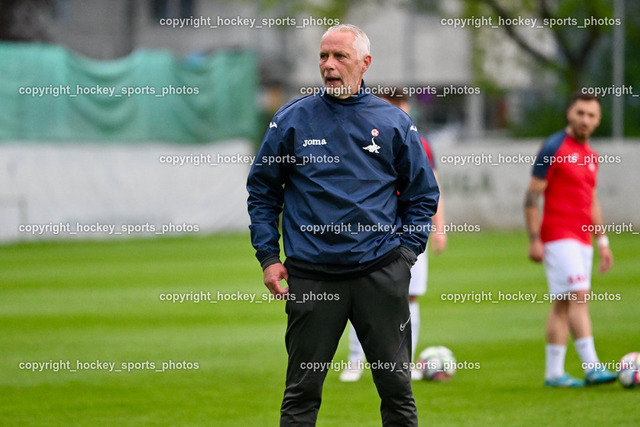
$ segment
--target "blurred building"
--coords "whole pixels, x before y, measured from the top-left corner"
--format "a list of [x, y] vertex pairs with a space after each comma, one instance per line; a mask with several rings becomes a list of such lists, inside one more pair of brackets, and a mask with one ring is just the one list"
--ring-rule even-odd
[[[317, 61], [319, 39], [327, 27], [338, 21], [326, 17], [301, 14], [290, 17], [284, 4], [264, 11], [254, 3], [213, 0], [30, 0], [24, 3], [38, 19], [33, 25], [47, 27], [32, 37], [63, 45], [85, 56], [103, 60], [109, 60], [125, 56], [137, 49], [168, 49], [178, 56], [196, 59], [200, 55], [228, 49], [249, 49], [259, 54], [262, 108], [268, 116], [287, 101], [320, 84]], [[450, 129], [457, 138], [481, 135], [486, 121], [483, 96], [474, 91], [471, 58], [471, 36], [469, 32], [440, 24], [441, 13], [457, 13], [456, 3], [435, 0], [427, 1], [419, 13], [414, 10], [411, 1], [388, 0], [371, 4], [356, 3], [341, 22], [354, 23], [366, 31], [372, 42], [373, 64], [365, 76], [368, 86], [391, 85], [403, 87], [413, 92], [414, 117], [420, 127], [426, 130]]]

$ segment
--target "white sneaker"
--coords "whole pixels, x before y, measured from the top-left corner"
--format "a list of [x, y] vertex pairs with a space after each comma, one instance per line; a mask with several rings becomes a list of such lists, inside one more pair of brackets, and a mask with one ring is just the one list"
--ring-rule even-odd
[[419, 381], [423, 379], [424, 377], [424, 375], [422, 371], [418, 369], [412, 369], [411, 374], [411, 380], [414, 381]]
[[351, 369], [346, 369], [341, 372], [339, 379], [343, 382], [356, 382], [361, 378], [363, 371], [362, 369], [356, 368], [349, 368]]

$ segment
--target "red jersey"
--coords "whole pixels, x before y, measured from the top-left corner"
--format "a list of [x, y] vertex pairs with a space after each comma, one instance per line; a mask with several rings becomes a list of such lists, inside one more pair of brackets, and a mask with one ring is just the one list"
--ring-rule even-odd
[[[426, 137], [420, 134], [419, 136], [424, 149], [427, 155], [428, 159], [428, 160], [433, 171], [435, 171], [435, 163], [432, 150], [430, 144], [426, 138]], [[399, 191], [396, 190], [397, 194], [400, 194]]]
[[582, 229], [592, 224], [592, 205], [598, 166], [598, 155], [586, 142], [582, 143], [577, 141], [563, 130], [553, 135], [546, 141], [538, 154], [533, 170], [533, 175], [547, 181], [544, 197], [544, 210], [541, 228], [541, 241], [546, 242], [568, 238], [577, 240], [587, 245], [591, 245], [591, 233]]
[[435, 169], [435, 164], [432, 150], [430, 145], [427, 139], [422, 135], [420, 135], [420, 139], [424, 148], [431, 166], [434, 171]]

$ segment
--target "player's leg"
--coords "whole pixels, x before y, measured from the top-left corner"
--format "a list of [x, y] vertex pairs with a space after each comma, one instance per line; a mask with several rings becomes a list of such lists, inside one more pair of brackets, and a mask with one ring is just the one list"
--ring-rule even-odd
[[574, 341], [592, 336], [592, 331], [591, 322], [588, 309], [588, 299], [591, 287], [590, 276], [592, 266], [593, 248], [575, 241], [572, 244], [574, 251], [572, 254], [572, 270], [568, 273], [573, 278], [571, 286], [571, 295], [569, 307], [569, 324]]
[[385, 267], [357, 280], [357, 286], [352, 294], [352, 312], [351, 319], [365, 351], [367, 362], [371, 364], [371, 370], [376, 387], [381, 398], [381, 412], [383, 425], [397, 425], [410, 426], [417, 425], [417, 413], [411, 387], [410, 369], [411, 365], [411, 329], [408, 302], [408, 290], [411, 270], [402, 256]]
[[[426, 251], [419, 255], [416, 262], [411, 269], [411, 278], [409, 286], [409, 308], [411, 319], [411, 325], [412, 345], [411, 360], [414, 361], [419, 336], [420, 324], [420, 314], [418, 298], [426, 293], [428, 276], [428, 258]], [[354, 382], [360, 379], [363, 371], [361, 362], [365, 361], [364, 351], [352, 324], [350, 322], [349, 349], [350, 349], [349, 362], [349, 368], [344, 370], [340, 376], [340, 380], [344, 382]], [[412, 369], [411, 376], [413, 380], [421, 380], [423, 376], [422, 370], [417, 369]]]
[[[288, 315], [288, 321], [285, 341], [288, 354], [288, 361], [285, 392], [281, 408], [281, 426], [315, 425], [321, 402], [322, 387], [340, 338], [344, 331], [350, 310], [349, 294], [344, 287], [344, 282], [330, 282], [311, 280], [289, 276], [288, 282], [290, 298], [286, 303], [286, 311]], [[323, 293], [338, 295], [333, 299], [322, 298]]]
[[[428, 277], [428, 256], [426, 251], [419, 255], [416, 262], [411, 269], [411, 278], [409, 286], [409, 307], [411, 318], [412, 347], [411, 358], [414, 361], [419, 338], [420, 324], [420, 311], [418, 298], [426, 293]], [[418, 380], [422, 379], [423, 375], [422, 371], [418, 369], [412, 369], [411, 375], [413, 380]]]
[[363, 371], [363, 364], [365, 360], [364, 351], [353, 326], [349, 321], [350, 326], [349, 329], [349, 351], [350, 351], [347, 368], [342, 371], [340, 375], [340, 380], [344, 382], [353, 382], [357, 381], [361, 378]]
[[574, 341], [583, 338], [592, 336], [592, 328], [588, 308], [588, 300], [589, 290], [580, 290], [572, 293], [569, 303], [568, 320], [570, 328]]
[[409, 307], [411, 315], [412, 335], [412, 359], [414, 358], [418, 342], [420, 323], [420, 318], [418, 298], [426, 293], [427, 289], [428, 273], [428, 256], [426, 251], [418, 256], [416, 262], [411, 269], [411, 278], [409, 286]]
[[[588, 290], [582, 290], [572, 293], [573, 298], [570, 302], [568, 315], [571, 332], [576, 350], [585, 369], [585, 375], [589, 370], [593, 370], [599, 362], [595, 349], [593, 338], [591, 322], [588, 309]], [[589, 369], [585, 368], [589, 365]]]
[[602, 366], [597, 355], [593, 337], [591, 320], [589, 313], [590, 275], [592, 266], [593, 250], [592, 246], [582, 245], [578, 248], [581, 252], [582, 270], [583, 271], [579, 277], [584, 280], [579, 280], [570, 302], [568, 315], [569, 323], [573, 337], [575, 349], [579, 356], [585, 373], [585, 381], [587, 385], [593, 385], [616, 381], [617, 375]]
[[546, 383], [550, 383], [565, 376], [565, 369], [564, 369], [568, 335], [569, 335], [568, 316], [568, 303], [561, 294], [552, 303], [550, 312], [547, 320], [546, 331], [545, 364], [545, 379]]
[[571, 261], [575, 254], [569, 240], [560, 240], [544, 244], [544, 264], [549, 290], [549, 295], [552, 300], [551, 310], [547, 321], [546, 330], [545, 365], [545, 385], [551, 387], [578, 387], [583, 386], [584, 382], [567, 374], [564, 369], [569, 331], [569, 303], [571, 288]]
[[[411, 333], [412, 337], [411, 360], [413, 362], [415, 358], [415, 354], [418, 340], [419, 336], [420, 324], [420, 316], [419, 307], [418, 296], [414, 295], [409, 295], [409, 308], [411, 320]], [[420, 369], [416, 368], [412, 368], [411, 373], [411, 380], [422, 380], [424, 375]]]

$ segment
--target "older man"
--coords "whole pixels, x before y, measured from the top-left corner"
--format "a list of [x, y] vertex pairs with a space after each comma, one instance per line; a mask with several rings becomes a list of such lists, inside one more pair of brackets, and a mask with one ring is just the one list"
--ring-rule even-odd
[[[319, 62], [324, 88], [322, 94], [299, 98], [282, 107], [273, 118], [248, 178], [250, 226], [252, 242], [263, 270], [265, 284], [273, 295], [286, 300], [288, 322], [285, 340], [288, 356], [286, 387], [281, 409], [281, 425], [315, 425], [321, 401], [322, 386], [347, 320], [351, 320], [365, 351], [381, 401], [382, 425], [417, 425], [417, 414], [410, 381], [411, 332], [408, 299], [410, 268], [426, 246], [432, 215], [436, 213], [439, 191], [416, 128], [408, 115], [368, 92], [362, 78], [371, 63], [368, 37], [357, 26], [343, 24], [329, 28], [321, 40]], [[281, 211], [286, 263], [280, 261], [278, 218]], [[283, 288], [281, 280], [287, 280], [288, 288]]]

